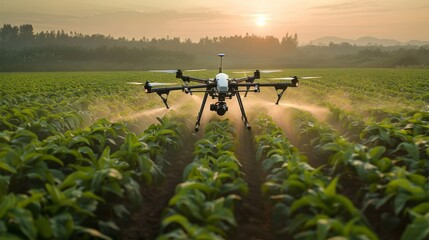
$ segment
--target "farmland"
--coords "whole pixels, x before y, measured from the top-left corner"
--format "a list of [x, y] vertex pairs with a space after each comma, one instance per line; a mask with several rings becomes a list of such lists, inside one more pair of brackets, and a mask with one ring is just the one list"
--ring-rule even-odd
[[[0, 239], [9, 239], [286, 239], [324, 239], [335, 237], [354, 239], [428, 239], [429, 225], [429, 69], [286, 69], [281, 73], [272, 73], [267, 77], [278, 77], [286, 75], [321, 76], [321, 79], [301, 80], [299, 88], [288, 89], [278, 105], [274, 105], [276, 97], [274, 89], [261, 89], [261, 93], [242, 99], [252, 126], [251, 132], [244, 128], [235, 99], [227, 102], [231, 109], [222, 117], [218, 117], [206, 107], [202, 121], [201, 132], [194, 133], [192, 129], [202, 97], [198, 93], [192, 96], [177, 92], [169, 95], [170, 110], [166, 109], [156, 94], [146, 94], [141, 86], [127, 85], [129, 81], [179, 82], [171, 75], [147, 72], [100, 72], [2, 73], [0, 79]], [[199, 77], [214, 77], [215, 71], [198, 72]]]

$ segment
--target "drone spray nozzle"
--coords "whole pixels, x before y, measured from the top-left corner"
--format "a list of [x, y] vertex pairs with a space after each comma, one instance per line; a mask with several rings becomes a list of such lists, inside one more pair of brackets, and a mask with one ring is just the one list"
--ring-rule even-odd
[[210, 107], [210, 111], [216, 111], [216, 112], [219, 116], [223, 116], [228, 110], [228, 107], [226, 103], [224, 102], [216, 102], [215, 104], [211, 104]]

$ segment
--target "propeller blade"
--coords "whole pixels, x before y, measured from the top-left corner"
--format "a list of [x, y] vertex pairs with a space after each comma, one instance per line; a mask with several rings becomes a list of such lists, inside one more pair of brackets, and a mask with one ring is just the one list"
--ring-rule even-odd
[[186, 70], [184, 71], [192, 72], [205, 71], [208, 69], [192, 69], [190, 70]]
[[[295, 78], [293, 77], [281, 77], [277, 78], [268, 78], [268, 80], [292, 80]], [[296, 77], [299, 79], [317, 79], [322, 77]]]
[[252, 71], [241, 71], [237, 72], [233, 72], [233, 73], [240, 74], [252, 73]]
[[260, 70], [260, 73], [269, 73], [282, 72], [282, 70]]
[[175, 73], [178, 71], [176, 70], [148, 70], [148, 72], [156, 72], [159, 73], [157, 72], [162, 73]]
[[291, 77], [281, 77], [277, 78], [268, 78], [268, 80], [292, 80], [295, 78]]
[[169, 83], [155, 82], [152, 83], [151, 81], [149, 84], [151, 86], [161, 86], [172, 85], [176, 85], [176, 83]]
[[134, 85], [142, 85], [146, 83], [136, 82], [127, 82], [127, 84]]

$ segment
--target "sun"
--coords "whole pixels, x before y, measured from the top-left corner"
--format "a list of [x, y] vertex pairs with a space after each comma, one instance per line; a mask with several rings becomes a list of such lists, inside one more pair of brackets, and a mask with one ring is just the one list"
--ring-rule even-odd
[[255, 20], [255, 24], [260, 27], [264, 27], [266, 25], [267, 21], [267, 17], [264, 15], [257, 15]]

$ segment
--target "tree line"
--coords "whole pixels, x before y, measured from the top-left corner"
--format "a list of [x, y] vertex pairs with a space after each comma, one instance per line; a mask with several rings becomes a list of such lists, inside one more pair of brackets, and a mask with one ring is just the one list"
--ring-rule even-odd
[[281, 39], [271, 36], [261, 36], [250, 34], [230, 36], [204, 37], [195, 42], [190, 39], [183, 39], [176, 37], [130, 39], [122, 37], [116, 38], [99, 34], [85, 34], [73, 32], [65, 32], [64, 30], [35, 32], [31, 24], [25, 24], [18, 26], [5, 24], [0, 29], [0, 71], [53, 71], [76, 70], [143, 70], [153, 68], [173, 68], [177, 67], [190, 68], [200, 67], [209, 68], [216, 68], [218, 63], [214, 55], [222, 51], [228, 55], [227, 62], [229, 68], [280, 67], [369, 67], [424, 66], [429, 65], [428, 46], [418, 48], [412, 47], [355, 46], [346, 43], [323, 46], [317, 46], [311, 45], [299, 46], [298, 35], [286, 33]]

